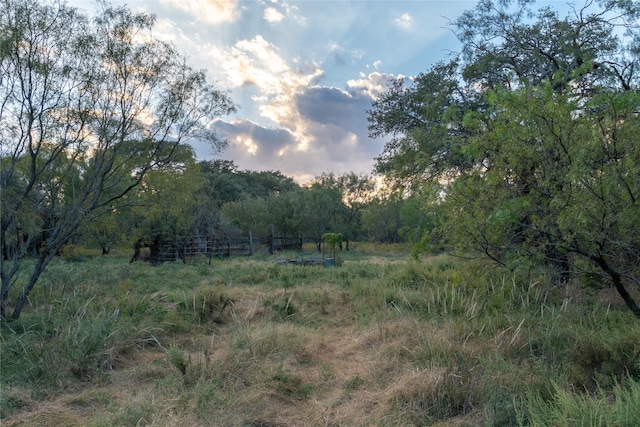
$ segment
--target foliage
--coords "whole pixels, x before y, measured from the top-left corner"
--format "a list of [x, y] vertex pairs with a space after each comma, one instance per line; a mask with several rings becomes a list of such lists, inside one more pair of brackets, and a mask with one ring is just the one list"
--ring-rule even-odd
[[180, 242], [189, 237], [208, 236], [207, 232], [212, 228], [206, 208], [207, 204], [196, 196], [206, 184], [198, 166], [195, 161], [193, 151], [190, 146], [183, 146], [176, 156], [176, 163], [172, 166], [150, 171], [145, 178], [137, 191], [132, 192], [128, 200], [128, 212], [121, 212], [119, 216], [125, 217], [131, 226], [129, 233], [129, 242], [132, 247], [134, 242], [174, 241]]
[[174, 47], [153, 37], [154, 17], [122, 7], [116, 8], [100, 2], [97, 15], [90, 19], [78, 10], [59, 2], [7, 0], [0, 3], [0, 71], [4, 79], [0, 91], [0, 179], [3, 214], [0, 223], [1, 271], [0, 316], [6, 316], [11, 292], [22, 262], [27, 255], [34, 254], [38, 259], [27, 282], [14, 302], [12, 317], [18, 318], [41, 274], [56, 255], [80, 230], [94, 219], [117, 211], [129, 193], [140, 185], [148, 173], [172, 164], [186, 141], [192, 138], [208, 141], [217, 149], [224, 146], [207, 127], [212, 118], [233, 111], [234, 107], [227, 95], [208, 83], [204, 73], [190, 68]]
[[402, 241], [400, 232], [405, 227], [418, 226], [409, 222], [405, 224], [402, 219], [402, 211], [405, 201], [400, 194], [387, 194], [381, 193], [368, 204], [363, 211], [362, 220], [364, 232], [369, 238], [370, 241], [389, 243], [398, 243]]
[[336, 249], [341, 246], [343, 239], [342, 233], [325, 233], [322, 237], [322, 241], [325, 246], [329, 249], [329, 254], [332, 258], [336, 259]]
[[639, 242], [637, 220], [640, 210], [639, 151], [634, 137], [638, 130], [638, 22], [640, 11], [636, 3], [623, 1], [587, 2], [579, 9], [576, 5], [564, 18], [549, 6], [535, 10], [532, 2], [482, 0], [452, 24], [463, 46], [461, 54], [417, 77], [408, 87], [398, 80], [374, 103], [369, 115], [371, 136], [393, 135], [377, 164], [377, 169], [424, 203], [419, 207], [426, 219], [437, 215], [437, 220], [421, 223], [422, 249], [456, 248], [463, 252], [474, 251], [510, 269], [545, 267], [558, 283], [571, 281], [579, 274], [605, 277], [638, 318], [640, 309], [628, 289], [638, 286]]
[[304, 186], [274, 185], [282, 190], [272, 191], [265, 187], [263, 195], [257, 194], [225, 203], [221, 209], [221, 217], [245, 230], [252, 230], [256, 235], [264, 237], [271, 224], [278, 232], [288, 236], [300, 236], [315, 241], [319, 252], [321, 248], [322, 235], [328, 230], [336, 230], [342, 233], [348, 246], [349, 239], [362, 236], [364, 232], [362, 220], [365, 211], [374, 199], [374, 182], [372, 178], [351, 173], [341, 175], [323, 174]]

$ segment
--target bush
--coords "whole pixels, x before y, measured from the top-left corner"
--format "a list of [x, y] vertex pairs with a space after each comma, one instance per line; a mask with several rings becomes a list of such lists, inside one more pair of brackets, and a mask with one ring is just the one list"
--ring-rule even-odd
[[216, 323], [220, 324], [226, 322], [228, 312], [233, 306], [233, 300], [227, 296], [222, 291], [205, 289], [196, 291], [191, 294], [185, 294], [177, 306], [178, 312], [195, 323], [199, 324]]

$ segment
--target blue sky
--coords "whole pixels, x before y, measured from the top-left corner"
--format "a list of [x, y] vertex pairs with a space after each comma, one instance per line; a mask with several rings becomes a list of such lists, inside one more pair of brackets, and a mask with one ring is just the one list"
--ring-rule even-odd
[[[464, 11], [473, 8], [476, 2], [470, 0], [424, 1], [306, 1], [260, 0], [256, 1], [210, 0], [130, 0], [110, 2], [115, 5], [126, 3], [132, 10], [149, 12], [157, 16], [156, 36], [173, 42], [195, 68], [207, 69], [210, 78], [229, 91], [238, 108], [237, 113], [210, 123], [221, 138], [226, 138], [230, 144], [227, 150], [215, 157], [207, 146], [195, 144], [198, 159], [221, 158], [234, 161], [241, 169], [262, 170], [277, 170], [303, 183], [324, 172], [347, 172], [368, 173], [372, 171], [375, 157], [382, 152], [384, 141], [368, 139], [366, 113], [375, 97], [384, 90], [391, 77], [416, 75], [460, 48], [448, 25]], [[67, 4], [92, 12], [92, 0], [73, 0]]]

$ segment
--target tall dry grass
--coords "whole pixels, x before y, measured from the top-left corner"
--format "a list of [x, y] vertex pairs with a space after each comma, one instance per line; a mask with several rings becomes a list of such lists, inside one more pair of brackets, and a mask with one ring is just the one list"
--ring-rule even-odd
[[[572, 288], [560, 289], [545, 284], [544, 277], [520, 276], [445, 256], [413, 260], [407, 251], [354, 244], [355, 251], [341, 254], [344, 264], [336, 268], [276, 265], [274, 257], [227, 260], [192, 265], [166, 264], [159, 267], [127, 263], [126, 258], [93, 258], [82, 262], [54, 261], [20, 320], [2, 322], [1, 407], [3, 425], [42, 425], [44, 418], [65, 425], [233, 426], [402, 425], [636, 425], [640, 409], [640, 324], [622, 307], [602, 304], [598, 297]], [[314, 256], [311, 252], [291, 256]]]

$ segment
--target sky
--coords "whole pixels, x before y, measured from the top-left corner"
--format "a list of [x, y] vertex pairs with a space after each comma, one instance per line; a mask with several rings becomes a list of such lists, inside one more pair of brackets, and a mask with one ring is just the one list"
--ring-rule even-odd
[[[153, 34], [160, 39], [172, 41], [194, 68], [207, 70], [208, 77], [221, 89], [227, 90], [237, 107], [237, 112], [214, 120], [210, 125], [219, 137], [229, 141], [228, 149], [216, 155], [210, 147], [200, 143], [193, 143], [198, 160], [220, 159], [231, 160], [242, 170], [277, 171], [304, 183], [323, 173], [372, 173], [376, 156], [382, 153], [385, 140], [368, 138], [367, 111], [376, 97], [385, 90], [391, 79], [399, 76], [410, 77], [426, 71], [434, 64], [461, 48], [449, 24], [465, 11], [475, 6], [476, 0], [369, 1], [199, 0], [131, 0], [111, 1], [112, 5], [126, 4], [133, 10], [154, 14], [158, 18]], [[92, 14], [94, 4], [92, 0], [73, 0], [66, 3]]]

